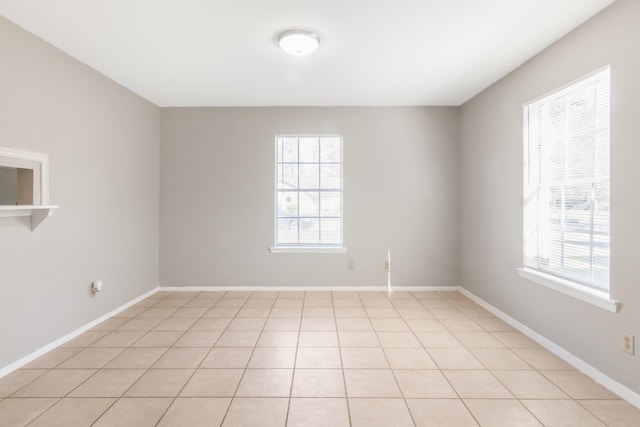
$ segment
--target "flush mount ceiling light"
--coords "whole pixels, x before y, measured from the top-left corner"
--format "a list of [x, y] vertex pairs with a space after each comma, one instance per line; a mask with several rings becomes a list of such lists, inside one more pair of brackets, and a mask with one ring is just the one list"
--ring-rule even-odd
[[307, 55], [315, 51], [319, 45], [319, 37], [314, 33], [310, 31], [301, 29], [292, 29], [280, 33], [277, 38], [279, 46], [286, 52], [293, 55]]

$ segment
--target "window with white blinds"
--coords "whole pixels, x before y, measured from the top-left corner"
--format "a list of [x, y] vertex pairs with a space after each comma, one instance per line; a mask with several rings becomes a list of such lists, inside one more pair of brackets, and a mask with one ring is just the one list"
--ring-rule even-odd
[[342, 137], [338, 135], [277, 135], [276, 140], [276, 205], [275, 246], [281, 248], [343, 248], [342, 193]]
[[610, 221], [609, 203], [610, 195], [610, 74], [608, 68], [524, 106], [524, 263], [526, 267], [605, 291], [609, 290], [610, 239], [609, 235]]

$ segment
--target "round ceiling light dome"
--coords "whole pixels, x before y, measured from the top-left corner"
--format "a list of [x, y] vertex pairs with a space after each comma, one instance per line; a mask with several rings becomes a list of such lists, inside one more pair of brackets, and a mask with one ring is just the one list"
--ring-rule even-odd
[[307, 55], [315, 51], [319, 46], [319, 37], [314, 33], [310, 31], [301, 29], [293, 29], [282, 32], [278, 36], [278, 45], [286, 52], [293, 55]]

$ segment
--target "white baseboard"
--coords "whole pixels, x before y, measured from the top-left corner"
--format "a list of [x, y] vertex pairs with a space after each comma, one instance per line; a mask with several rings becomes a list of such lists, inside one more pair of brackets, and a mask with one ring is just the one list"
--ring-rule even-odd
[[[387, 291], [388, 287], [383, 285], [363, 286], [314, 286], [309, 286], [163, 286], [159, 287], [159, 291], [173, 291], [177, 292], [186, 291], [280, 291], [373, 291]], [[458, 291], [458, 286], [391, 286], [392, 291]]]
[[78, 336], [84, 332], [130, 307], [159, 291], [157, 287], [149, 291], [120, 306], [97, 319], [77, 329], [50, 343], [10, 364], [0, 368], [0, 378], [1, 378], [18, 369], [46, 353]]
[[471, 299], [478, 304], [513, 327], [529, 337], [551, 352], [590, 377], [597, 382], [635, 406], [640, 408], [640, 394], [639, 394], [611, 378], [586, 362], [571, 353], [542, 335], [536, 332], [480, 298], [464, 288], [458, 287], [459, 292]]

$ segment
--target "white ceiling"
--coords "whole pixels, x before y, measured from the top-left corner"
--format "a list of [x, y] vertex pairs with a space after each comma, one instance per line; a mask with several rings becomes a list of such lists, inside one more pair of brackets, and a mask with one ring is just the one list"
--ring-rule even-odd
[[[11, 0], [0, 0], [0, 14], [159, 106], [293, 106], [308, 105], [331, 106], [354, 105], [460, 105], [607, 6], [615, 0]], [[321, 38], [321, 46], [314, 54], [304, 57], [289, 56], [280, 50], [275, 41], [277, 33], [295, 26], [315, 30]]]

